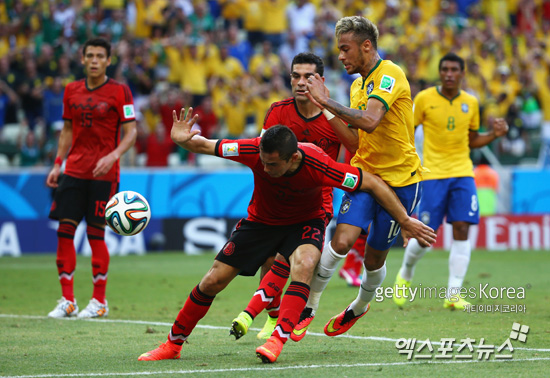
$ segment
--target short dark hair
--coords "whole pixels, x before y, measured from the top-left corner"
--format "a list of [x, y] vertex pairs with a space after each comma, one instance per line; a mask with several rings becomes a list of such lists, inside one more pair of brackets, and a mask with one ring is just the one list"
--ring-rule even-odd
[[102, 38], [94, 38], [87, 41], [86, 41], [84, 45], [82, 50], [82, 54], [85, 55], [86, 54], [86, 50], [88, 46], [101, 47], [105, 48], [107, 53], [107, 57], [110, 57], [111, 53], [111, 44], [106, 40]]
[[260, 142], [260, 149], [266, 153], [271, 153], [278, 152], [281, 159], [287, 161], [291, 158], [293, 154], [297, 152], [298, 146], [297, 138], [291, 129], [283, 125], [275, 125], [277, 126], [270, 127], [263, 135]]
[[449, 52], [440, 59], [439, 66], [439, 70], [441, 70], [442, 65], [444, 61], [447, 61], [458, 62], [460, 66], [461, 71], [465, 71], [465, 63], [463, 59], [456, 54], [452, 52]]
[[291, 70], [293, 70], [295, 64], [315, 64], [316, 68], [316, 73], [323, 77], [324, 71], [324, 64], [322, 59], [317, 55], [310, 52], [304, 52], [296, 55], [293, 59], [291, 65]]

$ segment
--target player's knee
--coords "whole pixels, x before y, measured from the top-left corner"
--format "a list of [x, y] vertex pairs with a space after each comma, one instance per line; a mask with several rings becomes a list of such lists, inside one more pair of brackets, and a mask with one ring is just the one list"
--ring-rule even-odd
[[348, 252], [353, 246], [354, 242], [350, 239], [345, 236], [346, 235], [342, 235], [338, 237], [337, 237], [332, 240], [331, 241], [331, 246], [332, 248], [337, 254], [342, 255], [346, 255]]

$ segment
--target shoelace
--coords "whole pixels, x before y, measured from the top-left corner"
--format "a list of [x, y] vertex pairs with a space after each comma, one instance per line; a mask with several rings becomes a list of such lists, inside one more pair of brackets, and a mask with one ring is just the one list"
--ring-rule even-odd
[[347, 309], [341, 322], [339, 323], [342, 325], [343, 325], [354, 319], [356, 317], [352, 310], [351, 309]]

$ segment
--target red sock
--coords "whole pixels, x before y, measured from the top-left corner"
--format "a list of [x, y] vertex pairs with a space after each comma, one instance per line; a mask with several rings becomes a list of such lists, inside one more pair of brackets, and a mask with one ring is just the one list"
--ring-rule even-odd
[[92, 225], [87, 225], [87, 233], [88, 239], [92, 252], [92, 257], [91, 261], [92, 265], [93, 282], [94, 288], [92, 297], [101, 303], [105, 304], [105, 297], [106, 287], [110, 257], [104, 238], [105, 229]]
[[280, 310], [282, 291], [282, 290], [278, 292], [276, 296], [272, 301], [266, 308], [266, 312], [267, 311], [269, 316], [273, 318], [277, 318], [279, 316]]
[[192, 290], [183, 307], [180, 311], [172, 327], [168, 336], [168, 341], [174, 344], [181, 346], [186, 340], [200, 319], [204, 317], [208, 311], [215, 297], [213, 296], [209, 296], [201, 292], [198, 285]]
[[270, 270], [261, 281], [259, 286], [245, 310], [247, 312], [254, 318], [263, 310], [268, 306], [279, 296], [287, 281], [290, 274], [290, 268], [287, 263], [275, 260], [273, 265]]
[[365, 251], [366, 241], [368, 234], [361, 234], [355, 243], [353, 248], [356, 250], [355, 259], [353, 262], [353, 265], [351, 269], [353, 269], [357, 276], [361, 275], [363, 270], [363, 266]]
[[60, 222], [58, 227], [57, 234], [58, 238], [57, 255], [56, 261], [59, 279], [61, 286], [63, 297], [68, 300], [74, 302], [74, 298], [73, 277], [76, 265], [76, 253], [74, 245], [74, 238], [76, 227], [72, 222]]
[[295, 326], [298, 322], [301, 313], [304, 309], [309, 296], [310, 288], [307, 284], [295, 281], [292, 281], [286, 291], [282, 299], [280, 314], [276, 327], [272, 335], [285, 343], [288, 339]]

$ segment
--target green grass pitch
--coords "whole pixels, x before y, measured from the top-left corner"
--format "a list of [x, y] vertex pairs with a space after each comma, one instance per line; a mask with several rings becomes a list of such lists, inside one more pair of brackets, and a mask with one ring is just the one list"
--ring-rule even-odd
[[[208, 314], [200, 322], [184, 346], [181, 360], [138, 362], [136, 357], [165, 341], [169, 328], [189, 293], [212, 264], [213, 254], [192, 256], [181, 253], [152, 253], [142, 256], [112, 257], [107, 292], [110, 308], [109, 318], [100, 320], [58, 320], [45, 317], [61, 295], [53, 255], [36, 255], [17, 258], [0, 257], [0, 377], [118, 377], [122, 376], [281, 377], [437, 377], [441, 376], [502, 377], [547, 377], [550, 369], [550, 297], [549, 252], [521, 251], [494, 252], [474, 251], [464, 286], [474, 288], [472, 303], [478, 305], [525, 305], [525, 312], [510, 312], [470, 313], [443, 309], [442, 300], [435, 297], [418, 298], [400, 311], [390, 299], [371, 302], [371, 310], [344, 336], [329, 338], [323, 334], [323, 326], [329, 318], [344, 309], [356, 297], [357, 289], [349, 287], [336, 275], [321, 298], [321, 305], [306, 337], [299, 344], [289, 340], [276, 364], [261, 364], [254, 351], [263, 342], [254, 337], [265, 321], [265, 314], [260, 314], [247, 335], [236, 342], [229, 334], [230, 322], [246, 305], [258, 284], [258, 277], [237, 277], [215, 300]], [[447, 286], [448, 252], [435, 251], [426, 255], [417, 267], [413, 287], [440, 288]], [[487, 361], [478, 359], [480, 338], [498, 347], [509, 337], [514, 323], [530, 326], [525, 341], [511, 340], [514, 348], [511, 360], [496, 360], [496, 350]], [[80, 308], [86, 307], [92, 291], [90, 259], [79, 256], [75, 276], [75, 292]], [[399, 338], [431, 339], [433, 351], [415, 352], [411, 361], [395, 347]], [[387, 276], [383, 286], [391, 287], [403, 256], [403, 250], [398, 248], [390, 252], [387, 263]], [[487, 283], [486, 293], [492, 295], [502, 287], [525, 291], [525, 298], [485, 298], [478, 288]], [[475, 338], [473, 358], [462, 360], [457, 358], [460, 339]], [[456, 338], [450, 359], [437, 358], [442, 338]], [[414, 358], [421, 354], [432, 354], [430, 359]]]

